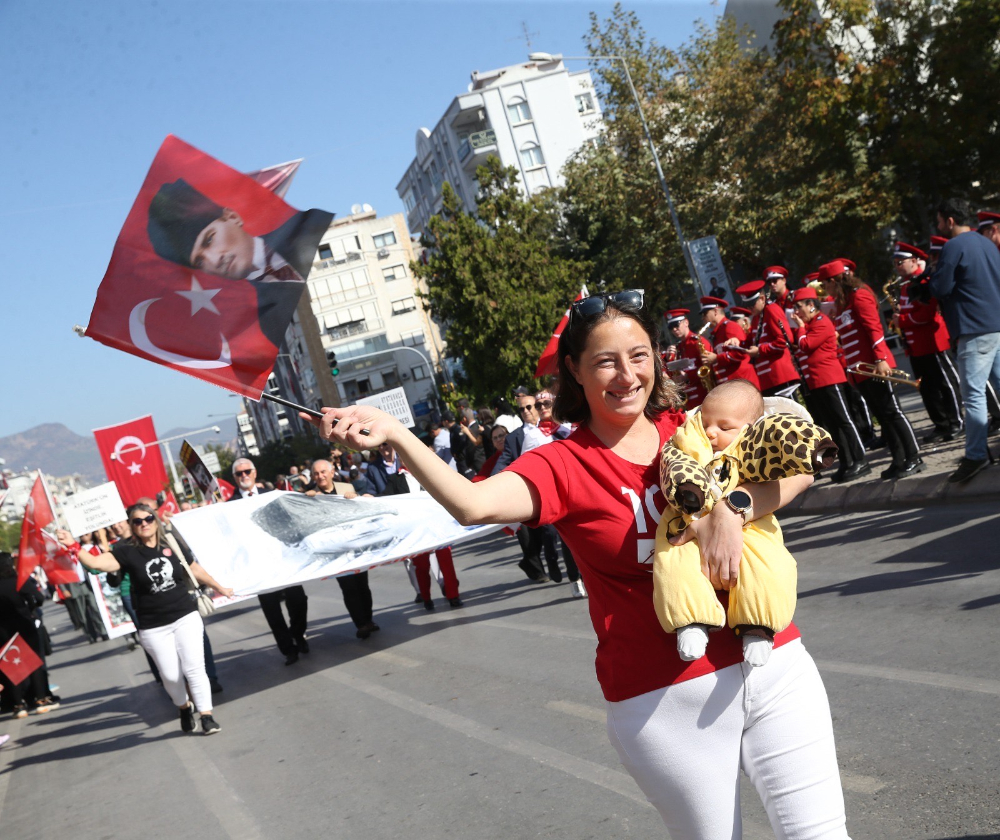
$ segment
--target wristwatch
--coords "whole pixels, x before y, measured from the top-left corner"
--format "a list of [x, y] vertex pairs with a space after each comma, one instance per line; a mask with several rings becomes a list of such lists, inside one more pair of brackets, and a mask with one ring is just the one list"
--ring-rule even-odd
[[736, 513], [741, 515], [745, 526], [752, 511], [752, 497], [744, 491], [736, 489], [722, 497], [729, 508]]

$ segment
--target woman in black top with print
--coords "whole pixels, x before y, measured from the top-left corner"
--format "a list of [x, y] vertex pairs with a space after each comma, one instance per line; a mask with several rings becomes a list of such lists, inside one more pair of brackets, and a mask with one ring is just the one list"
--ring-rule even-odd
[[[192, 700], [200, 711], [203, 734], [213, 734], [221, 729], [213, 717], [210, 685], [205, 669], [203, 639], [204, 627], [193, 596], [188, 587], [189, 578], [180, 561], [168, 544], [155, 512], [148, 505], [138, 504], [130, 507], [128, 513], [132, 534], [132, 540], [122, 540], [111, 547], [105, 542], [100, 545], [101, 553], [97, 556], [81, 551], [77, 557], [86, 568], [101, 572], [125, 571], [131, 579], [133, 605], [140, 621], [139, 639], [142, 645], [156, 663], [166, 690], [179, 710], [182, 731], [191, 732], [196, 728]], [[192, 574], [199, 583], [209, 586], [222, 594], [233, 595], [233, 590], [222, 586], [192, 558], [187, 558]], [[58, 531], [59, 540], [72, 549], [75, 545], [68, 531]], [[188, 698], [185, 679], [193, 697]]]

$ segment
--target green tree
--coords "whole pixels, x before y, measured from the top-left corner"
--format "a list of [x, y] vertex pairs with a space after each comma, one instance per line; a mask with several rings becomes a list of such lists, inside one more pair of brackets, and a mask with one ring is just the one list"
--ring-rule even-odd
[[20, 540], [21, 522], [17, 521], [6, 522], [0, 521], [0, 551], [12, 552], [18, 549]]
[[260, 454], [252, 459], [256, 467], [259, 481], [274, 481], [278, 474], [287, 475], [292, 465], [300, 465], [307, 459], [311, 460], [328, 458], [330, 453], [330, 445], [309, 434], [299, 434], [284, 440], [270, 442], [261, 447]]
[[412, 262], [412, 272], [426, 282], [428, 291], [423, 295], [432, 315], [444, 325], [448, 354], [462, 360], [464, 379], [459, 384], [480, 400], [531, 382], [538, 359], [564, 311], [587, 278], [587, 265], [569, 252], [558, 206], [549, 190], [526, 198], [519, 188], [516, 168], [504, 168], [493, 156], [476, 171], [480, 191], [475, 214], [465, 210], [448, 182], [443, 185], [442, 211], [431, 219], [422, 243], [430, 249], [428, 263]]

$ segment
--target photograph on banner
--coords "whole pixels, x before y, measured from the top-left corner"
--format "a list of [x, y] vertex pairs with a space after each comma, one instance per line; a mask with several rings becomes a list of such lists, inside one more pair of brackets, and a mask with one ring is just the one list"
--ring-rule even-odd
[[350, 499], [327, 495], [308, 496], [294, 492], [274, 491], [222, 505], [212, 505], [183, 512], [171, 520], [206, 570], [218, 580], [224, 580], [240, 595], [248, 595], [301, 582], [363, 570], [473, 539], [500, 529], [503, 525], [462, 526], [437, 502], [426, 493]]
[[413, 428], [415, 424], [407, 397], [404, 388], [398, 387], [378, 394], [356, 400], [356, 404], [374, 406], [396, 418], [407, 428]]
[[734, 304], [734, 297], [728, 280], [728, 276], [719, 251], [715, 236], [708, 236], [699, 239], [687, 241], [687, 246], [704, 295], [726, 299], [730, 304]]
[[320, 240], [334, 217], [324, 210], [297, 211], [256, 179], [239, 172], [173, 136], [168, 136], [158, 151], [118, 237], [84, 334], [102, 343], [259, 400], [313, 264]]
[[180, 459], [191, 478], [199, 489], [207, 502], [211, 503], [223, 501], [223, 494], [217, 478], [213, 475], [199, 453], [188, 441], [184, 439], [180, 451]]
[[93, 488], [77, 492], [63, 500], [62, 507], [68, 530], [75, 536], [87, 534], [126, 519], [126, 512], [115, 483], [111, 481]]
[[136, 632], [136, 628], [125, 610], [119, 588], [110, 586], [105, 573], [87, 575], [89, 583], [94, 593], [105, 631], [109, 638], [116, 638]]

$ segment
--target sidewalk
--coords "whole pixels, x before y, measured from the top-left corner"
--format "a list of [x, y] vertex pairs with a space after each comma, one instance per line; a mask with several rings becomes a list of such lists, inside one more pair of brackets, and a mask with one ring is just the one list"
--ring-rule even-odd
[[[964, 435], [959, 435], [953, 442], [921, 445], [920, 453], [926, 465], [925, 471], [915, 476], [895, 481], [882, 481], [878, 476], [890, 463], [888, 450], [884, 448], [867, 453], [873, 472], [864, 478], [845, 484], [833, 484], [827, 475], [818, 478], [812, 487], [782, 510], [783, 515], [826, 513], [840, 513], [880, 509], [909, 508], [945, 503], [967, 503], [1000, 500], [1000, 457], [997, 464], [988, 466], [971, 480], [961, 484], [947, 484], [947, 477], [953, 472], [964, 453]], [[904, 411], [914, 426], [918, 442], [933, 428], [915, 389], [897, 386], [895, 390]], [[994, 435], [987, 439], [995, 457], [1000, 456], [1000, 436]]]

